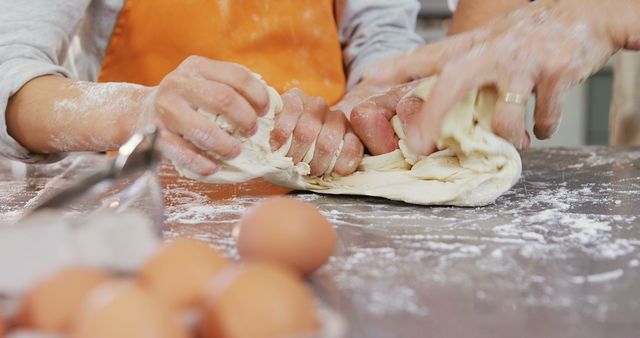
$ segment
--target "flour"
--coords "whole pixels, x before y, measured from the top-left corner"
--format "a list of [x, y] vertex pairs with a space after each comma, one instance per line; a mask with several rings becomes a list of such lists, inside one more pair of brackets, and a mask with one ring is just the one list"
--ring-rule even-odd
[[[78, 81], [71, 84], [68, 88], [69, 92], [76, 95], [73, 97], [56, 101], [52, 109], [53, 119], [50, 130], [51, 134], [50, 145], [60, 151], [112, 150], [117, 149], [119, 145], [112, 134], [118, 133], [121, 127], [117, 123], [123, 114], [135, 114], [142, 117], [141, 113], [131, 111], [131, 91], [144, 87], [135, 84], [119, 83], [102, 83], [98, 84]], [[95, 124], [98, 118], [101, 128], [97, 133], [87, 135], [87, 131], [96, 131]], [[68, 130], [61, 132], [59, 126], [74, 126], [73, 133]], [[139, 121], [133, 121], [134, 130], [141, 126]], [[99, 117], [94, 114], [100, 112]]]
[[624, 275], [624, 270], [620, 269], [615, 270], [586, 276], [576, 276], [571, 279], [572, 282], [576, 284], [593, 283], [601, 283], [617, 279]]

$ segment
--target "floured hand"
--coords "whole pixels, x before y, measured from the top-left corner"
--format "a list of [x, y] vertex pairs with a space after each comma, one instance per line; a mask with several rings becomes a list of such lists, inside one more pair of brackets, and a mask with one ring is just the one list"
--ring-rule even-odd
[[164, 156], [180, 166], [200, 175], [211, 175], [220, 169], [219, 159], [236, 158], [242, 150], [240, 141], [216, 124], [207, 111], [216, 112], [225, 117], [232, 127], [245, 136], [255, 135], [257, 129], [256, 118], [267, 113], [269, 100], [266, 86], [242, 65], [212, 60], [202, 57], [193, 56], [188, 58], [175, 70], [166, 76], [157, 87], [152, 88], [145, 101], [143, 123], [155, 123], [159, 129], [158, 145]]
[[353, 173], [359, 165], [363, 155], [363, 145], [353, 131], [345, 115], [342, 111], [330, 109], [324, 99], [307, 95], [299, 89], [293, 89], [282, 95], [283, 109], [276, 117], [275, 126], [271, 134], [270, 144], [273, 151], [279, 149], [290, 140], [291, 144], [286, 155], [296, 164], [304, 161], [309, 164], [311, 176], [321, 176], [332, 171], [340, 175], [347, 175]]
[[422, 101], [418, 97], [411, 95], [418, 82], [416, 81], [407, 84], [394, 86], [388, 92], [372, 96], [355, 106], [351, 113], [350, 119], [356, 133], [365, 145], [370, 154], [375, 155], [379, 155], [388, 153], [398, 149], [398, 138], [391, 123], [391, 119], [397, 115], [405, 128], [413, 116], [420, 111], [420, 105]]
[[[480, 29], [446, 39], [441, 42], [425, 46], [407, 54], [395, 58], [364, 77], [373, 82], [404, 81], [439, 74], [439, 79], [421, 112], [409, 126], [407, 133], [413, 149], [417, 152], [425, 154], [432, 150], [445, 115], [468, 93], [474, 89], [493, 84], [502, 94], [509, 92], [525, 96], [534, 91], [536, 95], [535, 133], [538, 138], [548, 138], [554, 133], [560, 120], [563, 99], [568, 89], [587, 78], [601, 67], [611, 55], [621, 48], [639, 48], [637, 16], [640, 6], [637, 1], [623, 0], [612, 2], [596, 0], [540, 0], [510, 14]], [[498, 101], [493, 118], [492, 129], [499, 135], [521, 148], [526, 147], [530, 141], [524, 127], [524, 105]]]

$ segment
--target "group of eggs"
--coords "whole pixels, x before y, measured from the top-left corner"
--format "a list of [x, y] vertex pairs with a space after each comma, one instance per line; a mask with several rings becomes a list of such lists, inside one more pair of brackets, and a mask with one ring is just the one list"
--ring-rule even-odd
[[67, 267], [36, 283], [22, 300], [20, 309], [10, 325], [15, 330], [33, 330], [56, 333], [70, 338], [223, 338], [288, 337], [312, 333], [318, 330], [319, 324], [312, 291], [304, 282], [304, 277], [322, 266], [332, 254], [335, 246], [336, 234], [328, 220], [313, 206], [294, 199], [279, 197], [268, 199], [249, 209], [242, 217], [236, 234], [237, 250], [243, 261], [233, 262], [205, 243], [191, 239], [181, 238], [165, 243], [141, 268], [135, 276], [117, 276], [92, 268], [79, 266]]

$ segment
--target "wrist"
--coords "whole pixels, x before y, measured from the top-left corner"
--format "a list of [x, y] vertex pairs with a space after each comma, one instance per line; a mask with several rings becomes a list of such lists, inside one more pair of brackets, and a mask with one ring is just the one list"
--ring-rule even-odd
[[125, 121], [127, 127], [123, 129], [125, 132], [122, 141], [125, 141], [135, 133], [141, 130], [150, 124], [154, 123], [153, 118], [155, 109], [154, 107], [155, 99], [157, 91], [157, 87], [151, 87], [135, 86], [131, 92], [131, 101], [134, 107], [137, 107], [130, 120]]

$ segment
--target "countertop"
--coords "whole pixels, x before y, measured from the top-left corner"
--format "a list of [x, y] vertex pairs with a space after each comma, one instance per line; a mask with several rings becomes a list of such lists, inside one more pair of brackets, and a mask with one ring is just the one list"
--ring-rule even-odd
[[[517, 185], [492, 205], [476, 208], [422, 207], [373, 198], [325, 196], [307, 193], [293, 193], [293, 197], [315, 204], [332, 221], [339, 235], [338, 247], [332, 260], [309, 280], [318, 296], [344, 317], [349, 326], [348, 338], [372, 337], [640, 337], [640, 148], [581, 147], [537, 149], [523, 152], [523, 176]], [[263, 198], [260, 190], [248, 186], [222, 187], [195, 182], [180, 177], [170, 165], [162, 165], [159, 176], [165, 203], [165, 236], [188, 236], [210, 242], [231, 256], [236, 257], [231, 232], [241, 213], [253, 203]], [[83, 156], [70, 158], [49, 166], [26, 166], [0, 162], [0, 223], [10, 223], [19, 218], [23, 210], [104, 162], [102, 157]]]

